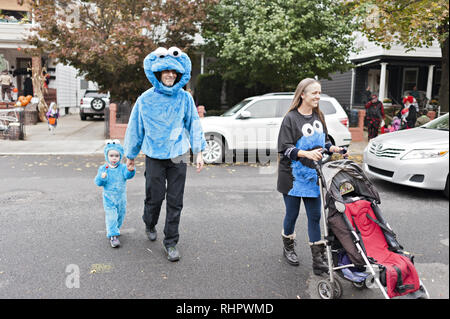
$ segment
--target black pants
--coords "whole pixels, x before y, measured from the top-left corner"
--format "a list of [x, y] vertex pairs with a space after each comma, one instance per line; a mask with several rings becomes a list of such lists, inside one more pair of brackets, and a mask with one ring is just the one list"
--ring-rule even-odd
[[381, 121], [381, 119], [377, 118], [369, 118], [367, 128], [368, 126], [368, 138], [369, 140], [373, 138], [377, 137]]
[[187, 166], [185, 156], [174, 159], [161, 160], [151, 158], [146, 156], [146, 169], [145, 173], [146, 185], [146, 196], [144, 204], [144, 212], [143, 219], [148, 229], [153, 227], [157, 224], [159, 217], [162, 203], [166, 198], [166, 217], [164, 231], [165, 236], [163, 243], [166, 248], [174, 246], [178, 243], [179, 237], [179, 225], [181, 213], [183, 206], [183, 200]]

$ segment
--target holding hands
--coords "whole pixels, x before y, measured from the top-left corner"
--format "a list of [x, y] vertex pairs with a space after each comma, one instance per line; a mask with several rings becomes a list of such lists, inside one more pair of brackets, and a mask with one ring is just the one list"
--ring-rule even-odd
[[130, 159], [128, 157], [126, 163], [128, 171], [133, 171], [135, 168], [135, 159]]

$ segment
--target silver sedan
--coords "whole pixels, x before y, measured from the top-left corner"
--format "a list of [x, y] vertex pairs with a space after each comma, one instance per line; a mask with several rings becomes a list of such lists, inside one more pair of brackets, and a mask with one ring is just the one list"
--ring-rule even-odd
[[367, 175], [382, 179], [391, 182], [419, 188], [438, 190], [443, 190], [446, 196], [449, 197], [449, 116], [448, 113], [426, 124], [416, 128], [383, 134], [371, 140], [364, 151], [363, 160], [363, 170]]

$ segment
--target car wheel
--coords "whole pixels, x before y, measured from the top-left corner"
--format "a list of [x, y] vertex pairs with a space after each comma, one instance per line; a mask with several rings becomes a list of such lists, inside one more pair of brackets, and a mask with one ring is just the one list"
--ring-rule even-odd
[[217, 163], [221, 163], [223, 159], [224, 151], [223, 143], [221, 138], [217, 136], [212, 135], [206, 138], [206, 147], [204, 151], [202, 152], [204, 163], [209, 164]]
[[446, 187], [445, 185], [444, 193], [448, 200], [449, 196], [449, 176], [447, 176]]
[[91, 108], [96, 111], [100, 111], [104, 109], [105, 107], [105, 103], [102, 99], [98, 98], [94, 98], [91, 102]]
[[82, 113], [80, 113], [80, 119], [83, 121], [87, 120], [86, 119], [86, 115]]

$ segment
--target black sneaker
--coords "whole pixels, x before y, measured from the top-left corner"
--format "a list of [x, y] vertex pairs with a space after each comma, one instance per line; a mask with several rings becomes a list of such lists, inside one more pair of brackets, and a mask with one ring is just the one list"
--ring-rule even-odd
[[172, 247], [170, 247], [166, 248], [167, 256], [168, 260], [172, 262], [178, 261], [180, 259], [180, 255], [178, 249], [174, 246]]
[[157, 238], [157, 232], [155, 227], [151, 228], [146, 227], [145, 231], [150, 241], [155, 241]]
[[110, 241], [111, 247], [115, 248], [120, 246], [120, 242], [118, 238], [116, 237], [118, 236], [112, 236], [111, 238], [110, 236]]

